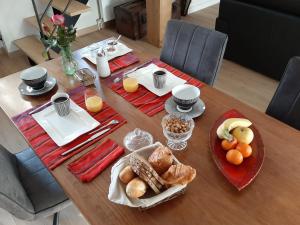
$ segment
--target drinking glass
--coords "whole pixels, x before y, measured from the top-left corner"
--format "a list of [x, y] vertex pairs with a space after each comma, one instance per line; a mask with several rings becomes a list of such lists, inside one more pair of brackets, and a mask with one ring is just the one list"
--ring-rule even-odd
[[87, 88], [85, 91], [85, 103], [86, 107], [89, 112], [93, 112], [95, 113], [101, 111], [101, 110], [103, 107], [103, 102], [101, 97], [98, 91], [94, 88]]
[[137, 91], [139, 86], [138, 82], [136, 78], [131, 78], [127, 76], [124, 76], [123, 79], [123, 87], [125, 91], [130, 93], [133, 92]]

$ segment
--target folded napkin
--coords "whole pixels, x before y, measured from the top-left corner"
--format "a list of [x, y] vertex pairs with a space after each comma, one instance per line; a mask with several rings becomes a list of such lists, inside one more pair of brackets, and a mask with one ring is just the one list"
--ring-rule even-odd
[[153, 79], [153, 75], [152, 75], [155, 71], [163, 69], [164, 68], [159, 67], [153, 63], [152, 63], [147, 66], [139, 69], [129, 74], [128, 73], [128, 77], [135, 78], [139, 81], [137, 82], [142, 85], [157, 96], [161, 96], [165, 95], [171, 91], [175, 86], [186, 83], [186, 80], [182, 79], [168, 71], [167, 72], [166, 84], [164, 88], [160, 89], [155, 88], [154, 85]]
[[68, 167], [69, 171], [74, 174], [77, 178], [83, 182], [89, 182], [93, 180], [97, 176], [106, 168], [124, 153], [124, 148], [120, 146], [115, 142], [109, 139], [104, 142], [93, 149], [78, 159], [69, 164]]
[[[109, 61], [115, 58], [126, 54], [133, 51], [133, 50], [129, 48], [124, 44], [119, 42], [116, 47], [116, 51], [110, 53], [106, 51], [105, 50], [106, 54], [108, 61]], [[90, 52], [85, 54], [82, 57], [87, 59], [91, 62], [96, 65], [96, 54], [91, 54]], [[95, 51], [99, 49], [94, 50]]]

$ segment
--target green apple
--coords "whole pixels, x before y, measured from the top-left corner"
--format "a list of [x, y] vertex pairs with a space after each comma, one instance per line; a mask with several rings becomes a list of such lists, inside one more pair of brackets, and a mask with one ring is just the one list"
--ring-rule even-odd
[[251, 143], [254, 137], [254, 133], [253, 132], [250, 128], [246, 127], [237, 127], [233, 130], [232, 134], [238, 141], [238, 142], [242, 143], [249, 144]]

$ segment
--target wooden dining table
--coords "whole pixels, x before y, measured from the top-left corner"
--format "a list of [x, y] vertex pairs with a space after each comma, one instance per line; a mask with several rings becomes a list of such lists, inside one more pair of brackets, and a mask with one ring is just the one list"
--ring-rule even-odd
[[[205, 114], [195, 119], [195, 128], [186, 150], [173, 153], [181, 162], [193, 166], [197, 171], [197, 175], [194, 181], [189, 184], [185, 194], [155, 207], [143, 211], [110, 202], [107, 196], [110, 183], [111, 166], [90, 183], [81, 183], [67, 168], [67, 164], [89, 151], [91, 147], [76, 155], [55, 169], [51, 172], [69, 197], [91, 225], [115, 225], [119, 224], [138, 225], [182, 225], [187, 224], [222, 225], [261, 224], [300, 225], [300, 132], [285, 124], [210, 86], [207, 85], [201, 89], [201, 98], [206, 106]], [[209, 133], [213, 124], [222, 114], [231, 109], [236, 109], [252, 121], [261, 134], [265, 147], [265, 159], [260, 172], [253, 182], [243, 190], [239, 191], [228, 182], [214, 163], [209, 145]], [[0, 105], [9, 118], [18, 114], [36, 105], [46, 102], [57, 90], [66, 91], [78, 86], [80, 82], [73, 77], [64, 75], [61, 66], [60, 58], [40, 64], [47, 69], [49, 74], [57, 79], [59, 87], [46, 95], [39, 97], [26, 97], [19, 94], [18, 86], [21, 82], [19, 72], [0, 79]], [[137, 109], [105, 85], [105, 80], [100, 78], [101, 90], [103, 99], [127, 120], [127, 124], [107, 136], [123, 146], [123, 137], [129, 132], [138, 127], [151, 133], [156, 141], [163, 143], [166, 141], [162, 131], [161, 120], [166, 113], [164, 110], [151, 118]], [[87, 51], [86, 47], [73, 53], [80, 68], [89, 67], [96, 75], [96, 70], [94, 65], [81, 58], [82, 54]], [[156, 56], [137, 50], [133, 50], [140, 60], [140, 64]], [[20, 136], [20, 133], [16, 131], [9, 136]], [[124, 69], [128, 70], [136, 64]]]

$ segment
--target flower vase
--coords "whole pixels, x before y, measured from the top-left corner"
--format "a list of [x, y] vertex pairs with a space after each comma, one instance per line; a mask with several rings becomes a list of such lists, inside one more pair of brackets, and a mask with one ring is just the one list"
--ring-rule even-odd
[[66, 45], [68, 46], [60, 46], [61, 49], [62, 63], [63, 70], [66, 75], [73, 76], [75, 73], [77, 69], [77, 64], [73, 57], [71, 50], [70, 45]]

